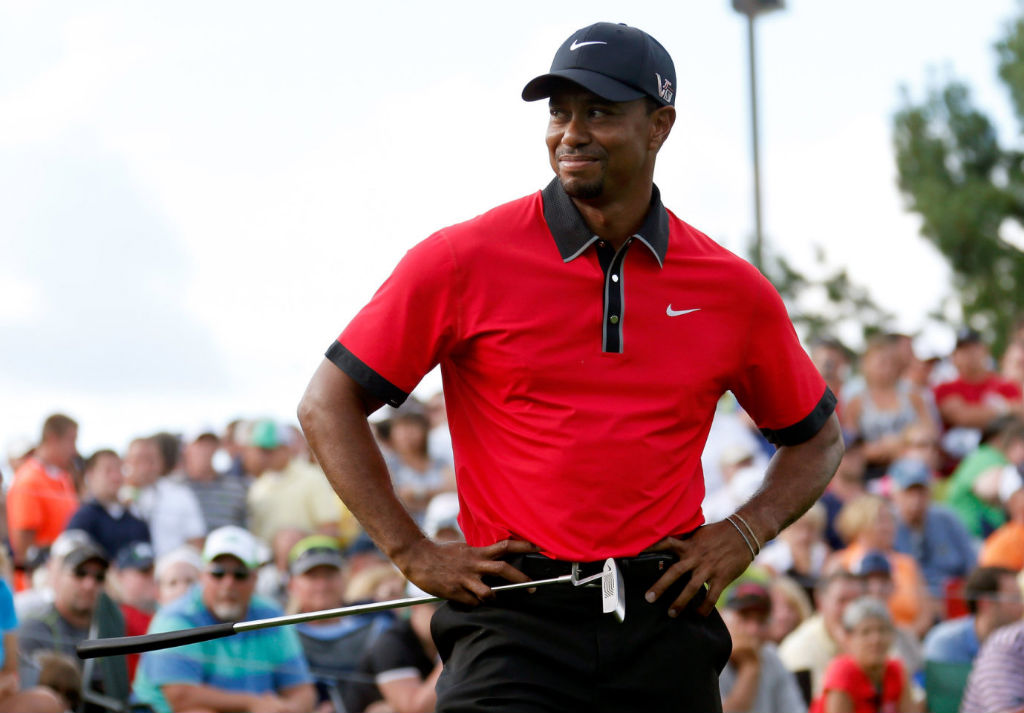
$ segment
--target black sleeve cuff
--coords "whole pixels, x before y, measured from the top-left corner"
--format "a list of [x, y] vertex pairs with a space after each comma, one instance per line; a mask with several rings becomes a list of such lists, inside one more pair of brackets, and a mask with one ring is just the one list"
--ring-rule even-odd
[[837, 400], [830, 388], [827, 385], [825, 391], [818, 403], [806, 417], [797, 423], [781, 429], [760, 429], [765, 438], [776, 446], [791, 446], [803, 443], [811, 439], [824, 425], [835, 409]]
[[407, 399], [409, 395], [390, 382], [360, 360], [339, 342], [335, 340], [325, 353], [325, 357], [338, 367], [369, 393], [393, 407], [397, 408]]

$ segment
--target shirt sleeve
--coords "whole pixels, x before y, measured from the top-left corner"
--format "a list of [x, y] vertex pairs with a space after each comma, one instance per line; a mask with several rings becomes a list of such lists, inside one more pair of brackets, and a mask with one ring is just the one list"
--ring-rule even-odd
[[10, 587], [6, 581], [0, 579], [0, 631], [6, 632], [18, 628], [18, 622], [15, 610], [13, 594]]
[[794, 445], [807, 441], [818, 432], [835, 409], [836, 399], [800, 343], [781, 297], [767, 280], [761, 277], [744, 355], [746, 360], [730, 387], [740, 403], [753, 419], [765, 437], [777, 446]]
[[32, 475], [28, 474], [19, 481], [16, 477], [7, 495], [7, 508], [9, 529], [16, 530], [39, 531], [43, 526], [44, 512], [39, 498], [35, 493], [35, 479]]
[[453, 345], [458, 329], [458, 278], [455, 259], [448, 241], [442, 231], [411, 249], [367, 305], [361, 310], [327, 351], [326, 356], [371, 394], [395, 407], [403, 403], [411, 391]]
[[824, 673], [822, 681], [822, 693], [832, 690], [850, 692], [855, 689], [860, 671], [855, 663], [847, 657], [840, 656], [833, 659]]

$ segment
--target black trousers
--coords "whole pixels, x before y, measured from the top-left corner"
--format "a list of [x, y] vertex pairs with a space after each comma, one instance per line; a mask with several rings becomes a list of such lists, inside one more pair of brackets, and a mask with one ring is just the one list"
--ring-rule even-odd
[[[602, 613], [600, 588], [557, 584], [540, 588], [531, 594], [523, 590], [500, 593], [495, 601], [473, 608], [447, 602], [439, 608], [432, 621], [432, 633], [445, 666], [437, 686], [437, 713], [501, 712], [530, 713], [572, 713], [578, 711], [618, 713], [721, 713], [718, 677], [731, 653], [731, 638], [717, 610], [706, 618], [694, 611], [699, 602], [693, 601], [676, 619], [667, 615], [668, 605], [686, 584], [680, 580], [655, 604], [646, 603], [643, 596], [672, 560], [668, 555], [621, 559], [626, 595], [626, 614], [624, 623]], [[536, 580], [568, 573], [568, 566], [533, 554], [510, 561]], [[600, 562], [584, 573], [600, 570]]]

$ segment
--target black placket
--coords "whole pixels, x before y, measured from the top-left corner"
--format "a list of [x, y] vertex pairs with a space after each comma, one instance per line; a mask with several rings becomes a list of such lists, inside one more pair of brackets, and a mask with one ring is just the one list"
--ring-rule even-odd
[[628, 238], [617, 251], [607, 241], [599, 240], [596, 244], [597, 255], [604, 274], [602, 334], [602, 352], [607, 353], [623, 353], [624, 284], [623, 267], [626, 254], [633, 238]]

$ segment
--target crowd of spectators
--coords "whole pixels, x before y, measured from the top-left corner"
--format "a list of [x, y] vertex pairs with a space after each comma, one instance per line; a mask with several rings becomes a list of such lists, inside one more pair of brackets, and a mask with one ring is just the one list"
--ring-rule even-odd
[[[419, 594], [379, 552], [334, 493], [295, 426], [265, 419], [239, 420], [213, 431], [140, 435], [124, 447], [78, 455], [76, 421], [59, 413], [46, 419], [39, 439], [9, 443], [4, 536], [9, 546], [0, 551], [0, 711], [183, 711], [196, 710], [367, 713], [431, 711], [441, 666], [428, 629], [434, 606], [313, 621], [126, 657], [77, 660], [73, 649], [82, 639], [150, 633], [393, 599]], [[837, 397], [847, 446], [840, 468], [821, 501], [761, 550], [752, 565], [718, 602], [733, 639], [732, 655], [720, 679], [724, 712], [778, 713], [859, 711], [1024, 711], [1024, 475], [1023, 337], [1011, 339], [1005, 358], [997, 364], [979, 333], [964, 329], [950, 354], [921, 360], [907, 335], [878, 334], [857, 355], [834, 339], [814, 342], [811, 355]], [[451, 443], [441, 394], [424, 403], [411, 402], [374, 423], [397, 494], [430, 537], [460, 539]], [[759, 487], [772, 449], [729, 395], [715, 414], [703, 460], [706, 488], [705, 517], [712, 522], [728, 516]]]

